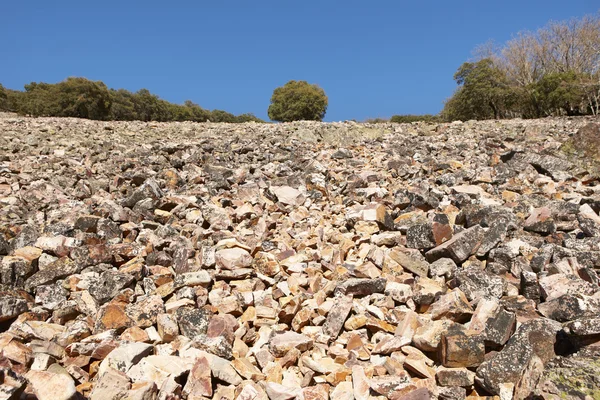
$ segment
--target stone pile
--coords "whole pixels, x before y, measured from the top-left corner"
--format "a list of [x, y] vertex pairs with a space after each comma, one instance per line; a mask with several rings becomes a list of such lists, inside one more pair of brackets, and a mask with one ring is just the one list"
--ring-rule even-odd
[[452, 399], [597, 398], [600, 393], [600, 184], [597, 173], [567, 145], [585, 125], [586, 138], [600, 135], [600, 126], [585, 119], [508, 120], [425, 125], [335, 123], [245, 124], [106, 122], [4, 115], [0, 123], [0, 399], [163, 399], [283, 400]]

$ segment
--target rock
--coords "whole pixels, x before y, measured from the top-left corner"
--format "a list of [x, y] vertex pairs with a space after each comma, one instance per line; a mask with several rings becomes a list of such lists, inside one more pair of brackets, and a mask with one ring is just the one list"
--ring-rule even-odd
[[590, 237], [600, 237], [600, 216], [587, 204], [585, 204], [580, 207], [580, 211], [577, 217], [580, 227], [584, 234]]
[[209, 273], [204, 270], [199, 270], [201, 271], [190, 272], [178, 274], [175, 278], [173, 284], [173, 289], [178, 289], [183, 287], [204, 286], [208, 285], [212, 280]]
[[[300, 121], [278, 124], [165, 123], [12, 116], [0, 116], [0, 174], [0, 398], [35, 397], [34, 388], [24, 377], [33, 372], [69, 380], [80, 398], [282, 400], [469, 398], [503, 398], [554, 397], [592, 398], [597, 390], [600, 295], [600, 197], [597, 187], [597, 156], [587, 150], [597, 148], [596, 128], [573, 134], [589, 122], [584, 118], [410, 124]], [[578, 150], [574, 143], [583, 139], [589, 143]]]
[[451, 368], [439, 367], [436, 373], [436, 379], [439, 385], [446, 387], [458, 386], [463, 387], [469, 387], [473, 385], [475, 380], [475, 373], [465, 368]]
[[358, 279], [349, 279], [337, 285], [335, 292], [344, 295], [361, 296], [370, 295], [376, 293], [382, 293], [385, 289], [387, 280], [383, 278], [375, 279]]
[[110, 399], [128, 396], [127, 395], [131, 385], [130, 380], [124, 372], [109, 367], [101, 374], [96, 382], [90, 395], [90, 400]]
[[457, 267], [456, 263], [452, 259], [448, 258], [441, 258], [430, 264], [430, 275], [435, 276], [442, 277], [440, 276], [449, 277], [456, 271]]
[[340, 382], [335, 388], [330, 395], [331, 400], [354, 400], [354, 395], [353, 386], [351, 382]]
[[171, 379], [175, 379], [188, 373], [194, 364], [193, 360], [176, 356], [164, 355], [148, 355], [136, 364], [131, 367], [127, 372], [128, 377], [134, 382], [139, 382], [150, 381], [155, 383], [161, 392], [163, 385]]
[[134, 277], [128, 274], [110, 271], [107, 271], [102, 273], [98, 282], [90, 286], [89, 292], [92, 296], [99, 304], [103, 304], [115, 297], [121, 290], [132, 283], [134, 279]]
[[411, 340], [408, 338], [400, 336], [390, 336], [385, 337], [380, 341], [376, 344], [372, 351], [372, 354], [383, 354], [387, 355], [400, 350], [403, 347], [411, 343]]
[[437, 301], [432, 304], [431, 308], [431, 315], [434, 320], [443, 318], [452, 320], [456, 322], [463, 323], [468, 321], [473, 313], [473, 310], [463, 292], [458, 289], [455, 289], [450, 292], [441, 296]]
[[600, 318], [591, 318], [589, 319], [584, 319], [572, 321], [566, 324], [564, 329], [568, 334], [580, 336], [589, 336], [596, 335], [600, 334]]
[[465, 295], [469, 301], [477, 301], [482, 298], [488, 299], [493, 298], [497, 298], [498, 299], [502, 297], [506, 283], [501, 277], [491, 274], [485, 271], [470, 268], [461, 270], [456, 273], [455, 278], [458, 287]]
[[29, 307], [26, 300], [20, 296], [15, 292], [0, 292], [0, 322], [6, 321], [15, 318], [29, 309]]
[[376, 222], [380, 228], [390, 230], [394, 227], [394, 223], [391, 217], [386, 208], [383, 204], [377, 203], [371, 203], [360, 207], [347, 214], [347, 219], [357, 219], [361, 221], [370, 222]]
[[313, 347], [313, 341], [309, 337], [293, 332], [284, 332], [286, 333], [277, 334], [273, 336], [269, 343], [269, 349], [275, 357], [282, 357], [292, 349], [295, 348], [303, 352]]
[[72, 378], [67, 374], [47, 372], [45, 371], [29, 371], [25, 376], [37, 398], [41, 400], [67, 400], [74, 399], [76, 394], [75, 384]]
[[323, 333], [335, 339], [339, 334], [352, 308], [352, 297], [345, 296], [336, 298], [335, 305], [331, 309], [327, 315], [327, 318], [323, 326]]
[[203, 309], [179, 308], [176, 313], [179, 330], [181, 334], [189, 338], [193, 338], [198, 335], [207, 333], [210, 317], [210, 313]]
[[237, 248], [234, 248], [218, 250], [215, 257], [217, 266], [223, 269], [232, 270], [239, 268], [243, 268], [251, 266], [253, 260], [251, 256], [245, 249]]
[[498, 347], [502, 346], [507, 342], [514, 332], [516, 324], [516, 316], [514, 312], [509, 312], [494, 299], [482, 299], [479, 302], [469, 326], [470, 331], [482, 334], [487, 347]]
[[419, 224], [409, 227], [406, 233], [407, 241], [407, 247], [419, 249], [429, 249], [440, 245], [451, 238], [453, 234], [452, 229], [449, 225], [436, 222], [431, 222], [433, 223]]
[[354, 399], [359, 400], [369, 400], [370, 390], [369, 383], [363, 367], [357, 365], [352, 367], [352, 379], [353, 395]]
[[206, 397], [210, 398], [213, 394], [210, 361], [205, 357], [199, 356], [196, 360], [191, 370], [182, 392], [190, 398]]
[[417, 304], [424, 305], [430, 305], [444, 292], [444, 288], [441, 284], [436, 281], [432, 279], [422, 277], [417, 280], [413, 286], [413, 299]]
[[331, 155], [331, 158], [334, 159], [348, 159], [353, 157], [352, 152], [349, 150], [344, 148], [340, 148]]
[[67, 257], [62, 257], [50, 265], [45, 269], [37, 272], [30, 277], [25, 282], [25, 290], [30, 291], [36, 287], [52, 283], [58, 279], [64, 278], [70, 275], [77, 273], [79, 269], [75, 262]]
[[280, 384], [273, 382], [266, 382], [265, 386], [265, 390], [270, 400], [289, 400], [294, 398], [300, 394], [300, 388], [289, 388]]
[[399, 249], [393, 249], [389, 254], [389, 258], [406, 270], [415, 274], [421, 277], [427, 277], [429, 272], [429, 264], [425, 261], [414, 258], [409, 255], [405, 252]]
[[476, 225], [455, 235], [449, 240], [430, 250], [426, 253], [427, 259], [431, 262], [443, 257], [451, 258], [453, 260], [457, 263], [465, 261], [470, 255], [475, 254], [483, 239], [485, 234], [482, 227], [478, 225]]
[[111, 351], [101, 363], [98, 370], [100, 376], [105, 372], [111, 368], [123, 372], [127, 372], [131, 367], [139, 362], [151, 353], [153, 346], [143, 343], [136, 343], [134, 342], [118, 347]]
[[556, 321], [563, 322], [571, 321], [580, 318], [593, 317], [600, 313], [600, 300], [579, 294], [566, 294], [546, 302], [539, 305], [538, 309], [541, 314], [546, 317]]
[[179, 334], [179, 330], [176, 318], [170, 314], [157, 314], [157, 325], [158, 333], [161, 338], [162, 342], [170, 342], [174, 340], [177, 336]]
[[540, 358], [542, 366], [555, 356], [554, 349], [556, 334], [561, 328], [560, 324], [546, 319], [537, 319], [522, 324], [503, 349], [492, 357], [479, 365], [476, 378], [477, 382], [488, 391], [495, 394], [500, 393], [500, 383], [511, 383], [516, 384], [521, 378], [525, 370], [534, 358]]
[[96, 323], [94, 328], [94, 332], [99, 333], [103, 331], [112, 329], [121, 330], [133, 326], [134, 324], [133, 320], [126, 314], [124, 303], [108, 303], [99, 309], [96, 318]]
[[543, 208], [534, 209], [530, 215], [527, 219], [524, 224], [524, 229], [530, 231], [542, 234], [550, 234], [556, 231], [556, 225], [552, 216], [552, 211], [547, 207], [541, 207]]
[[1, 376], [0, 385], [0, 398], [9, 400], [19, 398], [26, 387], [27, 381], [24, 377], [5, 366], [1, 366], [0, 369], [0, 378]]
[[441, 340], [441, 362], [444, 367], [452, 367], [456, 368], [465, 367], [476, 367], [484, 361], [485, 351], [484, 338], [480, 335], [476, 334], [474, 335], [458, 331], [443, 334]]
[[303, 204], [305, 200], [304, 195], [298, 190], [288, 186], [275, 186], [270, 188], [271, 192], [274, 194], [278, 201], [286, 205], [299, 206]]
[[211, 354], [205, 353], [204, 356], [208, 359], [212, 376], [231, 385], [239, 385], [242, 381], [241, 377], [231, 365], [231, 363], [227, 360]]
[[146, 328], [155, 325], [157, 322], [157, 316], [164, 312], [164, 306], [161, 296], [153, 295], [138, 298], [137, 302], [126, 307], [126, 313], [132, 320], [135, 325], [142, 328]]
[[237, 358], [232, 361], [232, 365], [239, 375], [247, 379], [250, 379], [254, 381], [261, 381], [266, 378], [264, 374], [246, 358], [243, 359]]
[[565, 295], [574, 295], [578, 294], [590, 296], [593, 296], [597, 290], [597, 286], [578, 278], [571, 274], [558, 273], [551, 275], [542, 277], [538, 279], [541, 296], [546, 302], [556, 299]]
[[419, 349], [426, 352], [432, 352], [437, 351], [443, 335], [456, 325], [453, 321], [447, 320], [437, 320], [430, 323], [427, 323], [416, 329], [413, 338], [414, 345]]
[[412, 289], [410, 285], [391, 281], [386, 281], [384, 293], [389, 296], [391, 296], [393, 300], [399, 303], [406, 303], [410, 299], [411, 299], [413, 294]]
[[153, 400], [158, 394], [158, 389], [154, 383], [150, 382], [141, 382], [132, 384], [132, 388], [127, 392], [126, 397], [129, 400]]

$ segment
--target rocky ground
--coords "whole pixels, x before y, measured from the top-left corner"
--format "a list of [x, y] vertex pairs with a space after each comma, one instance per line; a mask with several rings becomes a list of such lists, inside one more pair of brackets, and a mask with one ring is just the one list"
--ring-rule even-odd
[[600, 399], [600, 192], [594, 143], [600, 143], [600, 126], [591, 119], [512, 120], [426, 125], [333, 123], [245, 124], [106, 122], [2, 115], [0, 125], [0, 399], [138, 399], [319, 400], [512, 398]]

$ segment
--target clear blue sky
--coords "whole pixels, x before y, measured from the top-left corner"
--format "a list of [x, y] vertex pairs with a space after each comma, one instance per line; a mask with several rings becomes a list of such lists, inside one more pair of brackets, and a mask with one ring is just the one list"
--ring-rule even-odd
[[31, 81], [57, 82], [69, 76], [80, 76], [103, 81], [110, 87], [136, 91], [143, 87], [169, 101], [179, 103], [189, 99], [208, 109], [223, 109], [236, 114], [251, 112], [264, 119], [273, 89], [291, 80], [305, 80], [323, 87], [329, 98], [328, 121], [390, 116], [394, 114], [437, 113], [456, 87], [452, 77], [458, 66], [469, 58], [474, 47], [491, 39], [501, 44], [522, 29], [536, 30], [551, 20], [561, 20], [598, 12], [600, 8], [598, 0], [411, 1], [245, 0], [184, 1], [126, 0], [84, 1], [15, 0], [4, 1], [0, 8], [2, 15], [0, 26], [0, 83], [9, 88], [20, 89]]

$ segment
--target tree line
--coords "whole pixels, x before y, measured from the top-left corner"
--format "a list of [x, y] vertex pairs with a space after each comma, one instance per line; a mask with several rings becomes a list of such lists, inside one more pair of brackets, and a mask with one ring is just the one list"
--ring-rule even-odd
[[133, 93], [124, 89], [109, 89], [102, 81], [93, 81], [80, 77], [70, 77], [65, 80], [55, 84], [33, 82], [24, 86], [24, 91], [20, 91], [7, 89], [0, 85], [0, 110], [15, 112], [24, 115], [37, 116], [70, 117], [86, 118], [95, 120], [148, 121], [156, 121], [165, 122], [169, 121], [222, 122], [236, 123], [253, 121], [258, 122], [265, 122], [251, 114], [235, 115], [222, 110], [207, 110], [189, 100], [181, 104], [174, 104], [160, 98], [145, 88]]
[[451, 98], [447, 100], [440, 116], [443, 120], [493, 119], [508, 118], [536, 118], [555, 116], [600, 115], [600, 16], [586, 16], [580, 19], [550, 23], [536, 32], [522, 32], [502, 46], [489, 43], [476, 49], [476, 60], [461, 65], [453, 77], [459, 86]]
[[[458, 87], [438, 115], [395, 115], [389, 120], [379, 118], [368, 121], [375, 122], [438, 122], [475, 119], [536, 118], [554, 116], [600, 115], [600, 15], [559, 22], [552, 22], [535, 32], [522, 32], [500, 47], [489, 43], [477, 48], [475, 60], [463, 63], [453, 75]], [[221, 110], [207, 110], [188, 100], [183, 105], [170, 103], [144, 89], [133, 93], [124, 89], [109, 89], [103, 82], [72, 77], [56, 84], [36, 83], [25, 85], [24, 91], [7, 90], [0, 85], [0, 109], [35, 116], [75, 117], [106, 120], [246, 122], [250, 121], [263, 122], [252, 114], [235, 115]], [[276, 121], [323, 120], [328, 106], [328, 99], [323, 89], [307, 82], [293, 80], [274, 90], [268, 110], [269, 119]]]

